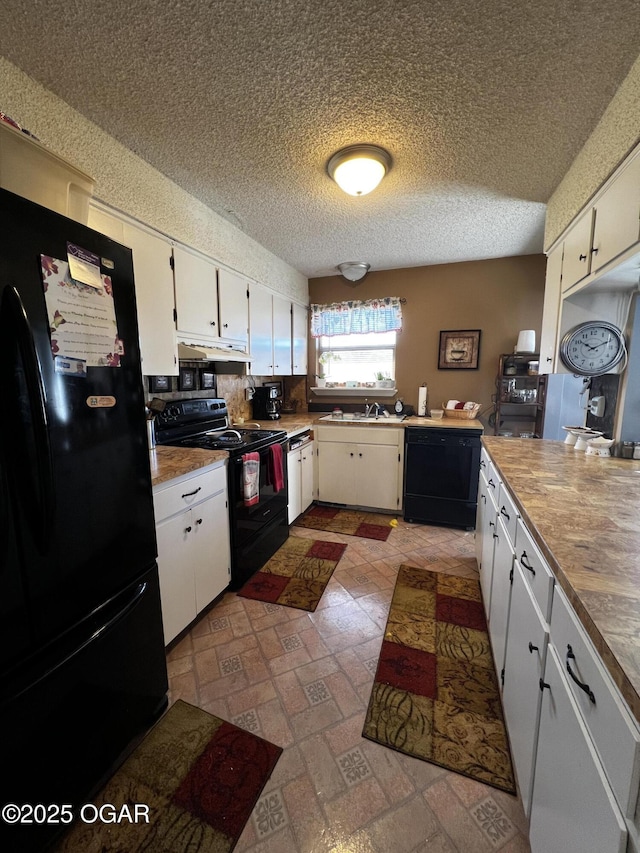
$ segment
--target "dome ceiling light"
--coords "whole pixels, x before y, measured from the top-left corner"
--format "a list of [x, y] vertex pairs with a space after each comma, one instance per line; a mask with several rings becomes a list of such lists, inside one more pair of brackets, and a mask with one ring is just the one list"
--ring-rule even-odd
[[346, 147], [335, 153], [328, 162], [327, 167], [328, 174], [344, 192], [354, 196], [363, 196], [375, 189], [392, 166], [391, 156], [386, 150], [378, 146], [365, 144], [358, 144]]
[[338, 265], [337, 267], [344, 278], [351, 282], [357, 282], [364, 278], [370, 268], [370, 264], [359, 262], [345, 262]]

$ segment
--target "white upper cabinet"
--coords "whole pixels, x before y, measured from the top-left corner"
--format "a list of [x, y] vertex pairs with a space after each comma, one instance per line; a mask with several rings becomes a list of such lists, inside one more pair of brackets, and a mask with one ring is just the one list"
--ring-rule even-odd
[[557, 351], [557, 343], [560, 309], [564, 243], [560, 243], [549, 255], [547, 261], [541, 335], [539, 353], [539, 372], [546, 374], [554, 371]]
[[248, 342], [249, 316], [248, 297], [247, 299], [248, 285], [244, 277], [237, 273], [222, 268], [218, 269], [218, 286], [219, 318], [220, 326], [219, 333], [220, 337], [242, 343], [246, 346]]
[[173, 274], [171, 268], [171, 242], [161, 234], [133, 224], [126, 219], [91, 205], [88, 223], [90, 227], [131, 248], [133, 256], [134, 274], [142, 369], [143, 375], [178, 375], [177, 345], [174, 315], [174, 295]]
[[292, 369], [292, 325], [291, 302], [285, 298], [274, 294], [272, 298], [273, 310], [273, 353], [274, 375], [280, 376], [291, 375]]
[[568, 290], [588, 275], [591, 270], [593, 219], [593, 208], [589, 208], [575, 222], [566, 236], [564, 242], [564, 251], [562, 285], [563, 292]]
[[193, 342], [206, 341], [220, 336], [218, 320], [217, 270], [214, 262], [205, 256], [178, 245], [174, 245], [173, 249], [175, 294], [178, 336]]
[[592, 273], [597, 271], [640, 239], [640, 154], [637, 154], [615, 178], [595, 205], [595, 219], [592, 254]]
[[251, 373], [255, 375], [272, 376], [291, 375], [292, 347], [291, 302], [285, 298], [275, 294], [258, 284], [250, 283], [250, 337]]
[[273, 340], [272, 295], [269, 291], [257, 284], [251, 283], [249, 288], [250, 294], [249, 304], [250, 308], [250, 339], [251, 373], [255, 375], [273, 376]]
[[296, 303], [292, 303], [292, 375], [306, 375], [308, 362], [308, 312], [306, 307]]

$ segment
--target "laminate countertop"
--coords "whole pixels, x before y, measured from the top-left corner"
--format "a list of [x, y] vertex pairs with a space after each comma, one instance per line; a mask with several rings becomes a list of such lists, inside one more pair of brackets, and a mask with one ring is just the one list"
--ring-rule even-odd
[[525, 523], [546, 559], [611, 675], [636, 718], [640, 723], [640, 461], [589, 456], [561, 442], [554, 441], [484, 436], [482, 441], [514, 499]]
[[228, 458], [228, 453], [223, 450], [210, 450], [195, 448], [188, 448], [165, 446], [158, 446], [150, 451], [150, 461], [152, 486], [156, 486], [166, 481], [174, 479], [188, 473], [194, 472], [204, 467], [217, 463], [224, 463]]
[[319, 412], [314, 412], [295, 415], [284, 415], [277, 421], [247, 421], [242, 424], [237, 423], [233, 425], [244, 427], [251, 424], [257, 424], [266, 429], [285, 429], [289, 438], [314, 426], [332, 424], [343, 426], [373, 426], [403, 428], [417, 426], [431, 428], [451, 428], [466, 429], [474, 431], [483, 431], [483, 424], [477, 419], [470, 420], [449, 418], [435, 419], [425, 417], [411, 416], [402, 421], [393, 421], [382, 416], [376, 421], [365, 421], [361, 420], [347, 421], [338, 418], [330, 420], [321, 420], [329, 413]]

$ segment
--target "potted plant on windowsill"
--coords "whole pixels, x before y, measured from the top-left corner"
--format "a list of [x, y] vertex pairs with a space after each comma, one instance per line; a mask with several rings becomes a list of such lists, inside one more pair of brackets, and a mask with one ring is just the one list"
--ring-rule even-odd
[[381, 372], [376, 372], [376, 384], [378, 388], [394, 388], [394, 380], [390, 378], [388, 374], [385, 374]]
[[318, 383], [317, 387], [326, 387], [327, 376], [324, 371], [325, 365], [329, 376], [330, 374], [330, 370], [331, 362], [341, 360], [339, 355], [329, 350], [322, 353], [319, 359], [319, 374], [315, 375]]

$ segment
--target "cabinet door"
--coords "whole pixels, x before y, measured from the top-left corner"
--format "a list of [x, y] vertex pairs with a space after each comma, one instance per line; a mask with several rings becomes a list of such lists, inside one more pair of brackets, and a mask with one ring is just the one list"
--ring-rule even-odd
[[259, 285], [251, 283], [250, 288], [250, 337], [251, 373], [260, 376], [270, 376], [274, 375], [273, 341], [273, 320], [272, 316], [273, 306], [272, 294], [267, 290]]
[[173, 246], [175, 295], [177, 315], [177, 327], [179, 333], [200, 340], [219, 336], [218, 323], [217, 274], [215, 263], [203, 256], [179, 246]]
[[534, 771], [534, 759], [537, 745], [540, 708], [542, 698], [539, 683], [543, 675], [549, 633], [541, 613], [529, 591], [521, 569], [516, 563], [514, 569], [508, 633], [506, 647], [503, 704], [513, 759], [525, 814], [529, 817]]
[[566, 236], [564, 243], [564, 250], [562, 284], [562, 289], [564, 293], [590, 273], [591, 257], [591, 245], [593, 214], [593, 207], [584, 213], [576, 222]]
[[310, 506], [314, 499], [314, 442], [310, 442], [301, 449], [301, 486], [300, 490], [301, 496], [301, 507], [300, 511], [303, 512]]
[[307, 308], [293, 302], [292, 311], [292, 375], [307, 375], [308, 354], [308, 315]]
[[484, 480], [482, 493], [487, 497], [483, 511], [483, 526], [481, 536], [481, 542], [482, 546], [480, 562], [480, 583], [485, 613], [489, 622], [491, 614], [491, 597], [495, 543], [496, 539], [497, 508], [493, 499], [493, 495], [486, 483], [486, 479], [481, 474], [481, 484]]
[[166, 239], [125, 222], [123, 226], [124, 244], [132, 249], [142, 365], [142, 372], [146, 375], [178, 375], [177, 345], [174, 312], [173, 274], [171, 268], [171, 246]]
[[226, 489], [192, 508], [192, 529], [190, 533], [193, 558], [192, 568], [194, 576], [196, 614], [201, 611], [228, 586], [230, 578], [229, 526]]
[[291, 375], [292, 366], [292, 325], [291, 302], [274, 294], [272, 298], [273, 310], [273, 326], [274, 360], [273, 374], [278, 376]]
[[356, 504], [355, 468], [357, 445], [335, 442], [319, 442], [318, 471], [318, 499], [322, 501], [352, 505]]
[[399, 505], [398, 484], [398, 470], [400, 463], [398, 456], [398, 447], [391, 445], [358, 444], [356, 448], [356, 492], [355, 503], [360, 506], [369, 506], [386, 509], [397, 510]]
[[615, 179], [595, 205], [596, 210], [594, 229], [592, 271], [596, 271], [635, 243], [640, 239], [640, 156], [636, 156]]
[[558, 347], [558, 331], [561, 303], [561, 292], [564, 243], [550, 253], [547, 259], [544, 300], [539, 359], [539, 370], [541, 374], [546, 374], [554, 371]]
[[302, 449], [291, 451], [287, 454], [288, 477], [288, 523], [291, 524], [302, 512], [301, 486], [302, 476], [301, 472], [302, 462]]
[[567, 686], [555, 648], [550, 644], [547, 651], [530, 824], [530, 840], [532, 853], [549, 853], [554, 850], [566, 853], [623, 853], [626, 849], [627, 833], [623, 819], [575, 702]]
[[246, 345], [248, 341], [249, 313], [247, 293], [248, 285], [244, 278], [237, 273], [221, 268], [218, 272], [218, 295], [220, 328], [219, 333], [221, 337], [244, 343]]
[[90, 203], [89, 207], [88, 226], [122, 244], [126, 245], [124, 239], [124, 220], [104, 211]]
[[192, 509], [157, 524], [156, 529], [158, 552], [157, 564], [159, 573], [162, 615], [163, 621], [165, 644], [169, 643], [196, 617], [195, 590], [190, 534], [193, 524]]
[[489, 630], [496, 669], [499, 674], [503, 674], [510, 605], [513, 563], [515, 554], [505, 526], [499, 516], [495, 528], [495, 547], [493, 561], [493, 570], [491, 592]]

